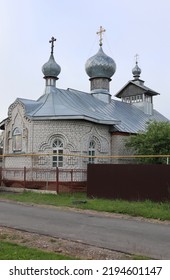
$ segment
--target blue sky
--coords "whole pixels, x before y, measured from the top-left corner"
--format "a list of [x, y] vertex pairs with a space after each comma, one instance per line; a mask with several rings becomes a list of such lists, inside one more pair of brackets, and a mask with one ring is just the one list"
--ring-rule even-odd
[[50, 53], [50, 48], [49, 39], [53, 36], [58, 39], [55, 45], [54, 53], [56, 61], [61, 67], [61, 72], [57, 83], [57, 87], [66, 89], [67, 87], [89, 92], [90, 88], [89, 80], [84, 68], [86, 60], [97, 52], [99, 47], [99, 39], [96, 34], [101, 24], [106, 30], [103, 37], [103, 48], [105, 52], [115, 60], [118, 69], [112, 79], [111, 86], [111, 94], [114, 96], [121, 87], [133, 78], [131, 73], [132, 69], [135, 65], [135, 54], [139, 53], [139, 66], [142, 70], [141, 79], [145, 80], [145, 85], [160, 93], [154, 100], [154, 107], [163, 114], [170, 119], [170, 72], [169, 68], [170, 58], [170, 1], [166, 0], [145, 0], [141, 1], [127, 0], [108, 0], [102, 1], [98, 0], [74, 0], [70, 1], [62, 0], [0, 0], [0, 94], [1, 98], [0, 121], [7, 117], [7, 111], [9, 106], [18, 97], [33, 99], [38, 99], [43, 94], [45, 83], [41, 69], [42, 65], [48, 60]]

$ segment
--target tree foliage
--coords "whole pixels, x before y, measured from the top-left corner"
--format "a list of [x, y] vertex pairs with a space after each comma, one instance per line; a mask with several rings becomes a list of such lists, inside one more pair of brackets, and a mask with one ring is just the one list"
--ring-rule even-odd
[[[135, 135], [129, 137], [129, 138], [126, 143], [126, 147], [129, 148], [133, 149], [135, 154], [142, 155], [170, 155], [170, 122], [159, 122], [153, 121], [147, 123], [147, 127], [145, 132], [141, 132]], [[151, 158], [141, 158], [140, 161], [148, 163], [166, 163], [166, 158], [157, 157], [153, 157]]]

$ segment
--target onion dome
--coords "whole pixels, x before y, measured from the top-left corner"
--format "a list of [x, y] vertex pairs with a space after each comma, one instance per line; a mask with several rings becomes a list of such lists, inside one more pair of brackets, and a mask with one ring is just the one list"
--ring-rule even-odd
[[48, 77], [53, 77], [57, 79], [59, 78], [57, 78], [61, 71], [61, 67], [57, 64], [54, 58], [53, 54], [52, 52], [49, 59], [42, 67], [42, 71], [46, 79]]
[[99, 50], [96, 55], [93, 56], [88, 59], [85, 65], [85, 69], [87, 74], [90, 78], [106, 78], [110, 79], [112, 77], [116, 70], [116, 65], [113, 59], [105, 54], [101, 46], [100, 46]]
[[42, 67], [42, 71], [44, 75], [44, 77], [45, 79], [50, 78], [54, 78], [56, 81], [58, 78], [58, 76], [61, 71], [61, 68], [56, 62], [53, 55], [54, 47], [54, 43], [56, 40], [56, 38], [52, 37], [50, 41], [49, 42], [51, 45], [51, 54], [49, 59], [48, 62], [45, 63]]
[[133, 77], [136, 79], [138, 79], [140, 77], [141, 71], [141, 70], [138, 65], [138, 63], [136, 60], [136, 65], [135, 66], [132, 70]]

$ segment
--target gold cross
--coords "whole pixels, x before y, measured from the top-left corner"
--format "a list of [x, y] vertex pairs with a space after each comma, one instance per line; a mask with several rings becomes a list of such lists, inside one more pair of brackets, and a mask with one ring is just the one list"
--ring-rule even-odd
[[49, 42], [50, 44], [51, 42], [51, 54], [53, 54], [54, 44], [54, 43], [56, 40], [53, 36]]
[[102, 46], [102, 42], [103, 38], [102, 37], [102, 32], [103, 34], [106, 30], [101, 26], [100, 25], [100, 30], [97, 32], [95, 33], [100, 36], [99, 45]]

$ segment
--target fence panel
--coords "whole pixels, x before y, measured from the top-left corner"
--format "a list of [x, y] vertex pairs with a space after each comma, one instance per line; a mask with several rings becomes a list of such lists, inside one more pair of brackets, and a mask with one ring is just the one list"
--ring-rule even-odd
[[157, 201], [170, 201], [170, 165], [158, 165], [132, 164], [128, 165], [120, 164], [98, 164], [96, 165], [89, 165], [87, 173], [87, 195], [91, 197], [107, 198], [112, 199], [139, 200], [145, 200], [147, 199]]
[[58, 192], [67, 191], [86, 191], [87, 170], [81, 169], [58, 169], [60, 168], [52, 169], [46, 169], [26, 168], [24, 167], [23, 169], [15, 168], [17, 169], [7, 168], [0, 168], [0, 183], [6, 186], [11, 187], [20, 187], [36, 189], [55, 190]]

